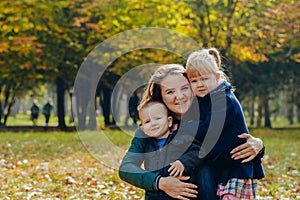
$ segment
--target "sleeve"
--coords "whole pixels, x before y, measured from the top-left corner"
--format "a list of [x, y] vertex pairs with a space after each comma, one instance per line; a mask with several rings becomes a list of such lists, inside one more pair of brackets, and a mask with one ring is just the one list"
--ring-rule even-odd
[[178, 160], [182, 163], [185, 169], [185, 171], [190, 172], [194, 170], [197, 167], [203, 162], [203, 157], [202, 159], [199, 155], [202, 142], [195, 138], [195, 131], [197, 131], [197, 127], [199, 123], [200, 122], [190, 122], [186, 124], [184, 124], [180, 127], [176, 136], [177, 138], [178, 136], [177, 140], [181, 140], [185, 142], [184, 143], [188, 145], [187, 150], [180, 156]]
[[[208, 154], [208, 158], [212, 165], [217, 166], [231, 166], [235, 164], [240, 164], [243, 159], [235, 160], [231, 158], [230, 151], [234, 148], [246, 142], [246, 139], [240, 139], [235, 136], [238, 134], [247, 133], [249, 134], [244, 115], [242, 108], [239, 102], [235, 96], [226, 96], [226, 117], [224, 121], [224, 125], [223, 129], [226, 131], [221, 134], [229, 134], [233, 133], [233, 137], [225, 143], [222, 139], [212, 150], [210, 154]], [[261, 159], [264, 154], [264, 147], [261, 152], [255, 157], [255, 160]], [[223, 135], [223, 138], [228, 137]], [[226, 149], [225, 147], [226, 144]]]
[[[241, 126], [236, 130], [239, 130], [243, 132], [248, 133], [248, 130], [245, 123], [242, 109], [237, 99], [226, 95], [225, 98], [220, 98], [220, 96], [216, 96], [214, 100], [214, 104], [211, 114], [211, 123], [216, 125], [218, 121], [219, 122], [218, 126], [214, 127], [214, 126], [207, 132], [208, 136], [213, 135], [213, 137], [209, 137], [209, 139], [213, 138], [214, 142], [211, 143], [215, 145], [209, 149], [209, 153], [207, 153], [207, 158], [213, 166], [231, 166], [235, 164], [240, 164], [242, 160], [235, 160], [231, 158], [230, 151], [234, 148], [246, 142], [235, 136], [234, 131], [235, 133], [236, 125]], [[223, 142], [222, 137], [228, 137], [221, 134], [234, 134], [233, 138], [229, 141]], [[216, 141], [220, 138], [221, 137], [221, 141]], [[225, 103], [223, 102], [225, 99]]]
[[139, 128], [136, 132], [134, 137], [129, 148], [124, 157], [119, 168], [119, 176], [122, 180], [131, 184], [137, 187], [144, 189], [148, 191], [157, 191], [158, 172], [155, 172], [147, 171], [141, 168], [141, 166], [144, 160], [145, 147], [146, 145], [147, 139], [141, 129]]
[[[203, 163], [206, 153], [203, 147], [203, 141], [207, 133], [210, 122], [211, 116], [211, 112], [207, 113], [207, 114], [205, 119], [200, 121], [194, 121], [182, 122], [178, 130], [177, 136], [178, 134], [182, 135], [183, 139], [186, 140], [191, 140], [192, 137], [192, 141], [187, 141], [190, 145], [186, 151], [183, 155], [181, 155], [179, 159], [184, 166], [186, 171], [188, 172], [199, 166]], [[195, 112], [191, 114], [194, 115], [188, 118], [196, 119], [199, 118], [199, 117], [200, 116], [195, 116]], [[199, 115], [199, 111], [198, 114]]]
[[179, 161], [183, 164], [184, 168], [184, 170], [188, 172], [192, 172], [195, 168], [199, 166], [203, 163], [204, 159], [199, 157], [199, 153], [200, 151], [199, 146], [197, 146], [193, 144], [191, 144], [187, 151], [179, 158]]

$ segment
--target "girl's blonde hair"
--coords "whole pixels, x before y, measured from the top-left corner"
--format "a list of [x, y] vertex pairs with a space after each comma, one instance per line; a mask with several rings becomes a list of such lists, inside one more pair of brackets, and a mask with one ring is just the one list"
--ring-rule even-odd
[[221, 57], [219, 51], [215, 48], [210, 48], [206, 49], [204, 48], [202, 49], [194, 52], [190, 54], [187, 60], [186, 67], [186, 72], [188, 77], [191, 78], [198, 76], [201, 76], [201, 73], [211, 73], [215, 74], [219, 73], [220, 74], [220, 78], [229, 82], [229, 79], [224, 72], [223, 67], [222, 69]]
[[164, 103], [162, 97], [161, 92], [161, 88], [160, 84], [163, 79], [169, 75], [181, 75], [187, 78], [187, 80], [188, 80], [186, 72], [184, 67], [178, 64], [167, 64], [159, 67], [154, 73], [151, 77], [149, 81], [146, 89], [140, 103], [138, 108], [142, 107], [144, 103], [149, 101], [152, 100], [158, 101]]

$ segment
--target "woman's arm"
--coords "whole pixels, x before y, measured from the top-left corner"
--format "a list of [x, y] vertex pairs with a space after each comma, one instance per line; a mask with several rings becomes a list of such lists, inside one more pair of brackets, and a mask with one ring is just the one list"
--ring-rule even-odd
[[232, 154], [232, 158], [236, 160], [241, 159], [243, 159], [242, 162], [243, 163], [251, 161], [257, 156], [260, 158], [262, 158], [263, 157], [265, 148], [261, 139], [260, 138], [256, 138], [250, 135], [251, 134], [244, 134], [246, 133], [243, 134], [238, 136], [239, 138], [243, 138], [247, 140], [247, 142], [233, 149], [230, 153]]
[[135, 186], [149, 191], [153, 191], [157, 190], [157, 188], [155, 184], [155, 181], [158, 175], [158, 173], [147, 171], [141, 168], [141, 166], [145, 158], [144, 159], [145, 148], [147, 140], [146, 136], [145, 135], [142, 131], [141, 129], [137, 129], [135, 136], [132, 140], [131, 144], [126, 154], [122, 160], [121, 164], [119, 168], [119, 175], [121, 179]]

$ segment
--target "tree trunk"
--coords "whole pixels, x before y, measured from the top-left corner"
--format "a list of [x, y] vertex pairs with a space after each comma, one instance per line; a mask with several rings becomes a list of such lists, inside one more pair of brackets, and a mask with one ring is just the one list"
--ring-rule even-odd
[[2, 105], [2, 97], [1, 92], [2, 94], [2, 88], [0, 84], [0, 126], [3, 126], [2, 121], [2, 117], [4, 113]]
[[70, 106], [70, 114], [69, 123], [73, 123], [74, 121], [74, 112], [73, 114], [74, 110], [73, 112], [74, 107], [73, 102], [73, 92], [69, 92]]
[[[87, 118], [86, 117], [88, 114], [88, 108], [89, 102], [90, 92], [89, 88], [87, 84], [82, 84], [81, 82], [81, 84], [76, 86], [76, 88], [74, 88], [74, 91], [73, 98], [75, 98], [75, 101], [73, 102], [76, 102], [74, 106], [73, 104], [74, 109], [75, 107], [74, 118], [76, 117], [77, 123], [76, 125], [77, 129], [82, 130], [84, 130], [86, 127], [86, 122]], [[85, 77], [80, 77], [83, 78], [81, 81], [88, 81], [84, 79], [86, 78]]]
[[289, 121], [289, 124], [292, 125], [293, 125], [293, 118], [294, 116], [293, 111], [293, 107], [292, 103], [288, 103], [287, 107], [288, 107], [287, 117]]
[[278, 117], [280, 113], [279, 114], [280, 110], [279, 102], [279, 98], [278, 95], [275, 99], [275, 107], [273, 113], [273, 121], [276, 122], [277, 118]]
[[[89, 117], [88, 128], [91, 130], [95, 130], [96, 128], [96, 124], [97, 126], [96, 121], [96, 114], [92, 108], [92, 106], [89, 106], [89, 108], [91, 108], [89, 112]], [[96, 101], [96, 96], [95, 98], [95, 103]]]
[[10, 116], [11, 109], [15, 102], [15, 96], [13, 96], [11, 102], [9, 102], [8, 109], [7, 113], [4, 115], [4, 120], [3, 125], [6, 126], [7, 121], [9, 114]]
[[77, 114], [78, 114], [77, 116], [78, 124], [77, 128], [80, 130], [84, 130], [86, 127], [86, 118], [87, 106], [86, 102], [83, 102], [82, 99], [77, 98], [78, 102], [77, 100]]
[[[0, 119], [0, 125], [5, 126], [6, 126], [7, 120], [10, 114], [12, 106], [14, 105], [15, 101], [15, 96], [14, 91], [15, 93], [15, 88], [10, 86], [12, 85], [11, 84], [7, 84], [5, 89], [4, 92], [4, 102], [1, 101], [0, 106], [1, 106], [0, 110], [1, 114], [0, 115], [1, 115]], [[2, 120], [3, 118], [3, 121], [1, 121]], [[1, 92], [0, 94], [1, 96]]]
[[300, 122], [300, 104], [298, 104], [297, 107], [297, 121]]
[[255, 98], [254, 95], [251, 101], [250, 112], [250, 125], [254, 125], [255, 113], [255, 106], [254, 108], [255, 102]]
[[265, 110], [264, 115], [264, 127], [269, 128], [271, 128], [270, 113], [269, 108], [269, 104], [268, 95], [265, 95], [263, 99], [264, 103], [264, 112]]
[[64, 96], [65, 96], [65, 86], [63, 81], [59, 76], [56, 80], [57, 92], [57, 106], [58, 124], [58, 128], [62, 130], [64, 130], [66, 129], [65, 116]]
[[104, 118], [105, 126], [107, 126], [111, 124], [110, 115], [110, 111], [111, 103], [110, 98], [111, 96], [109, 88], [108, 88], [104, 86], [102, 86], [101, 89], [100, 105], [102, 107], [103, 113]]
[[261, 127], [262, 112], [262, 106], [263, 108], [262, 103], [262, 101], [260, 95], [258, 98], [258, 106], [257, 110], [258, 114], [256, 122], [256, 127], [258, 127], [256, 128]]

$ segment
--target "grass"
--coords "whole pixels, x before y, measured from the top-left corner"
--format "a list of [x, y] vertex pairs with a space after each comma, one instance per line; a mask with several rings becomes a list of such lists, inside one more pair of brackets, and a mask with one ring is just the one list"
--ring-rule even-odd
[[266, 178], [259, 184], [261, 185], [259, 194], [265, 198], [268, 197], [271, 199], [300, 199], [300, 156], [300, 129], [282, 130], [260, 129], [258, 130], [253, 130], [251, 134], [256, 135], [262, 139], [266, 147], [266, 152], [263, 161], [264, 166], [266, 173]]
[[[18, 114], [14, 116], [10, 116], [8, 117], [7, 126], [29, 126], [33, 125], [32, 121], [30, 119], [30, 115], [29, 113], [27, 114]], [[52, 114], [50, 117], [49, 124], [49, 126], [57, 126], [58, 124], [58, 117]], [[41, 114], [40, 114], [37, 121], [37, 125], [40, 126], [44, 126], [45, 124], [45, 117]], [[70, 116], [65, 116], [65, 122], [67, 126], [71, 126], [75, 124], [71, 122], [70, 121]], [[97, 118], [98, 124], [104, 124], [104, 117], [102, 116], [98, 116]]]
[[[28, 126], [32, 125], [32, 121], [30, 119], [29, 114], [18, 114], [15, 116], [10, 116], [8, 119], [7, 125], [10, 126]], [[293, 128], [299, 128], [300, 126], [300, 122], [297, 121], [296, 117], [295, 115], [293, 122], [295, 122], [291, 125], [286, 117], [280, 116], [278, 116], [276, 120], [272, 117], [271, 120], [272, 128], [286, 128], [284, 127]], [[58, 120], [57, 116], [51, 115], [50, 119], [49, 126], [57, 126], [58, 124]], [[43, 115], [40, 115], [37, 123], [40, 127], [45, 125], [45, 119]], [[97, 120], [98, 124], [99, 127], [104, 126], [104, 117], [102, 116], [97, 116]], [[118, 125], [123, 126], [125, 125], [125, 116], [121, 116]], [[69, 121], [69, 116], [66, 116], [65, 119], [66, 125], [68, 126], [75, 125], [71, 123]], [[247, 123], [250, 127], [255, 128], [255, 125], [251, 126], [250, 125], [250, 121], [249, 117], [246, 117]], [[133, 122], [131, 119], [128, 121], [130, 126], [134, 123]], [[262, 126], [264, 123], [264, 119], [262, 119]]]
[[[270, 120], [271, 120], [271, 124], [272, 128], [299, 128], [300, 126], [300, 122], [297, 121], [296, 117], [293, 118], [293, 124], [290, 124], [288, 119], [287, 118], [282, 116], [278, 116], [276, 119], [276, 121], [272, 116]], [[246, 118], [247, 123], [249, 127], [255, 128], [256, 126], [256, 124], [255, 124], [251, 126], [250, 125], [250, 119], [248, 118]], [[261, 124], [263, 127], [264, 123], [264, 119], [263, 118]]]
[[[104, 131], [92, 131], [75, 133], [55, 132], [40, 133], [38, 132], [26, 132], [20, 133], [6, 132], [0, 134], [0, 146], [1, 150], [0, 159], [0, 199], [118, 199], [141, 199], [143, 195], [143, 191], [121, 181], [118, 176], [117, 170], [119, 162], [127, 149], [131, 139], [129, 135], [119, 131], [113, 130], [106, 130]], [[300, 154], [300, 130], [296, 129], [286, 130], [252, 129], [251, 133], [256, 136], [262, 138], [266, 147], [266, 153], [263, 161], [266, 174], [266, 178], [260, 181], [258, 188], [259, 199], [300, 199], [300, 187], [299, 180], [300, 162], [299, 158]]]

